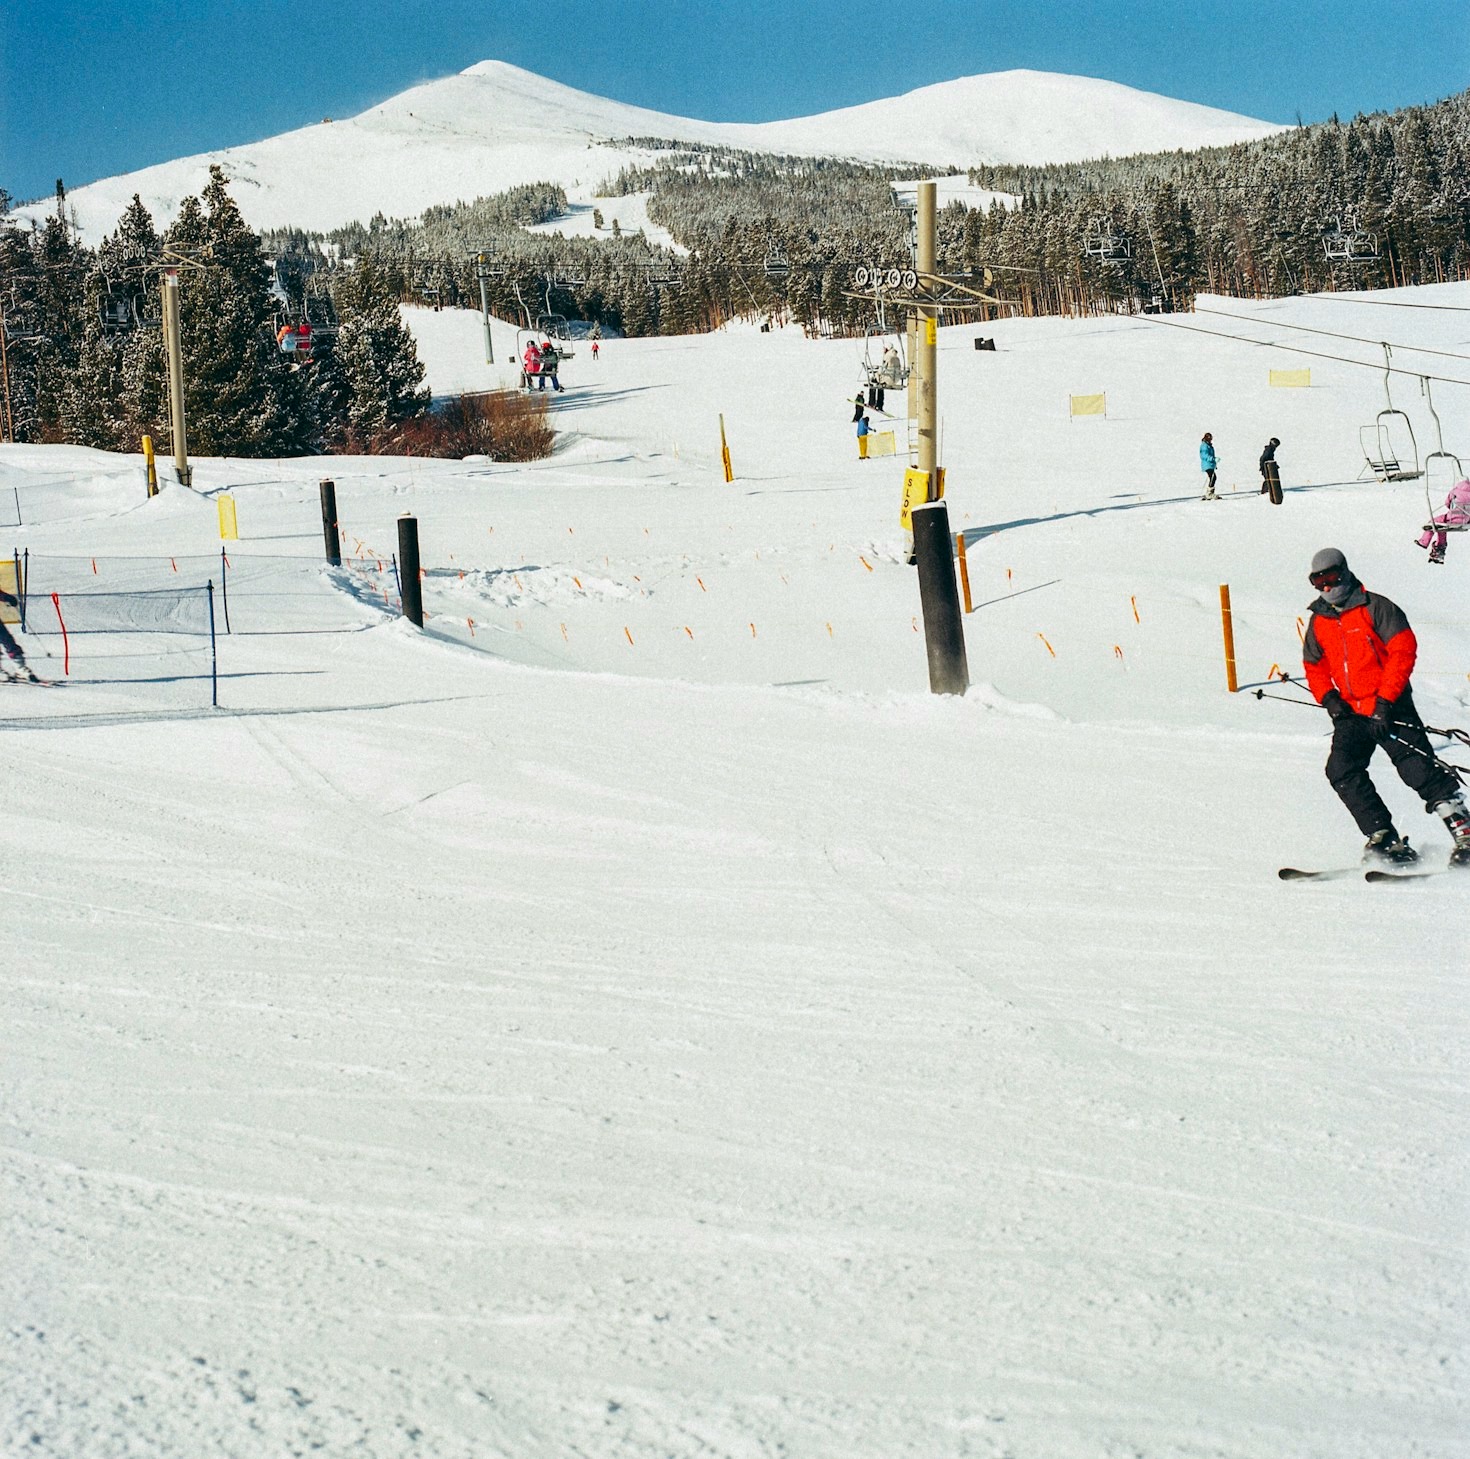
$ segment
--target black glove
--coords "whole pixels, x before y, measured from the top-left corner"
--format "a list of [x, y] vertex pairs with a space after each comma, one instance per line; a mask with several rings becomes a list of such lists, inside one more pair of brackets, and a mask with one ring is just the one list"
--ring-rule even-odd
[[1351, 708], [1343, 699], [1339, 691], [1335, 688], [1328, 691], [1321, 702], [1331, 718], [1334, 722], [1351, 718], [1354, 712]]
[[1372, 717], [1375, 725], [1386, 728], [1392, 724], [1393, 703], [1381, 697], [1377, 697]]

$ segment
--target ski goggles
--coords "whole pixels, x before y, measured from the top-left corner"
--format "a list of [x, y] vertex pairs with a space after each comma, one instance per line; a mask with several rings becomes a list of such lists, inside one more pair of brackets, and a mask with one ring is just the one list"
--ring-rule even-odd
[[1332, 568], [1309, 574], [1309, 582], [1314, 588], [1321, 590], [1337, 586], [1342, 582], [1344, 574], [1343, 570], [1339, 568]]

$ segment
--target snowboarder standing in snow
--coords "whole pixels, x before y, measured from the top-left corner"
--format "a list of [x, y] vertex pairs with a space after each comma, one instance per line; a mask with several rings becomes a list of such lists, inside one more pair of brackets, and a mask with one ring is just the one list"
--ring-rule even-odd
[[1451, 864], [1470, 867], [1470, 816], [1453, 775], [1438, 762], [1411, 697], [1410, 678], [1417, 655], [1417, 640], [1402, 609], [1388, 599], [1364, 589], [1338, 548], [1324, 548], [1313, 557], [1308, 581], [1322, 594], [1311, 605], [1311, 620], [1304, 637], [1303, 656], [1307, 685], [1334, 722], [1332, 744], [1324, 773], [1368, 840], [1364, 858], [1401, 866], [1418, 861], [1418, 855], [1393, 827], [1390, 813], [1367, 772], [1374, 750], [1384, 748], [1403, 782], [1418, 794], [1428, 810], [1442, 817], [1454, 842]]
[[1199, 450], [1200, 467], [1206, 478], [1207, 486], [1202, 500], [1218, 500], [1216, 489], [1217, 457], [1213, 446], [1211, 433], [1206, 432], [1202, 438]]
[[1282, 490], [1279, 467], [1275, 459], [1275, 451], [1281, 444], [1278, 438], [1272, 437], [1264, 448], [1259, 460], [1259, 468], [1263, 483], [1260, 493], [1268, 494], [1272, 503], [1278, 505], [1282, 504]]

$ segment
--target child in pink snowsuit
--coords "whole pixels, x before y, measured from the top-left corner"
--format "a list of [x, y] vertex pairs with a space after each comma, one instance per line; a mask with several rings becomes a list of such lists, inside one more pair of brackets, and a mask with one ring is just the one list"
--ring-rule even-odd
[[1445, 510], [1435, 515], [1431, 524], [1417, 540], [1419, 547], [1429, 547], [1433, 538], [1429, 559], [1430, 563], [1444, 563], [1448, 532], [1444, 528], [1470, 526], [1470, 479], [1459, 481], [1445, 498]]

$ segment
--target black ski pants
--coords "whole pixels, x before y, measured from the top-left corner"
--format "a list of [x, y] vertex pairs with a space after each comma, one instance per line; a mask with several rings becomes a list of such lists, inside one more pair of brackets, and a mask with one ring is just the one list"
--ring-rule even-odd
[[1419, 795], [1428, 808], [1459, 793], [1457, 780], [1439, 766], [1410, 693], [1407, 689], [1393, 706], [1390, 724], [1382, 727], [1370, 718], [1355, 714], [1335, 721], [1332, 744], [1324, 773], [1366, 837], [1392, 826], [1392, 816], [1369, 776], [1367, 767], [1376, 749], [1381, 747], [1388, 755], [1402, 781]]

